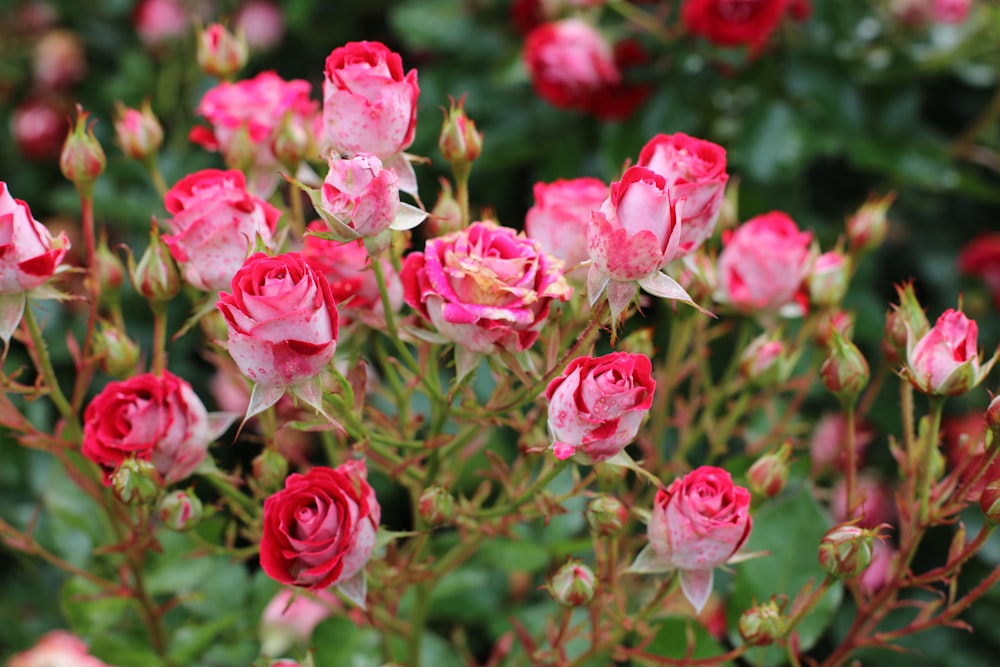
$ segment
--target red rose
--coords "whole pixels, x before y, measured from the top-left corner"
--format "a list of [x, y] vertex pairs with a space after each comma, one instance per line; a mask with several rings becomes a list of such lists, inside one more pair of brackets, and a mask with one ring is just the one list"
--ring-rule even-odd
[[270, 577], [281, 583], [316, 590], [343, 583], [361, 573], [373, 550], [381, 511], [373, 490], [367, 481], [365, 462], [349, 461], [336, 468], [314, 467], [306, 474], [292, 474], [286, 480], [284, 489], [267, 498], [264, 503], [263, 532], [260, 547], [260, 565]]
[[788, 0], [687, 0], [682, 7], [681, 13], [682, 21], [689, 32], [703, 37], [714, 44], [727, 47], [748, 45], [755, 50], [759, 50], [777, 27], [789, 6]]

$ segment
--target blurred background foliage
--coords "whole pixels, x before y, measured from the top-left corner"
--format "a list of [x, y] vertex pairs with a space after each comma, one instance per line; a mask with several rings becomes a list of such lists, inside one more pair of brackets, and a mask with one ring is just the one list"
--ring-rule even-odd
[[[738, 195], [740, 221], [775, 208], [786, 211], [830, 249], [849, 215], [872, 193], [896, 192], [888, 241], [862, 264], [846, 305], [857, 312], [856, 339], [870, 359], [878, 355], [885, 310], [895, 297], [893, 283], [912, 278], [931, 319], [958, 300], [981, 327], [980, 342], [990, 351], [1000, 337], [1000, 322], [990, 293], [980, 280], [959, 274], [955, 259], [960, 249], [1000, 221], [1000, 5], [976, 2], [968, 19], [957, 25], [905, 25], [878, 0], [814, 0], [808, 20], [785, 23], [761, 54], [721, 48], [675, 31], [667, 41], [642, 30], [612, 3], [600, 13], [600, 25], [611, 35], [638, 39], [652, 57], [628, 76], [652, 86], [648, 99], [625, 121], [603, 122], [581, 113], [554, 109], [536, 97], [520, 60], [524, 37], [511, 20], [511, 3], [491, 0], [288, 0], [280, 4], [283, 21], [276, 44], [254, 52], [244, 77], [266, 70], [312, 82], [314, 99], [320, 99], [324, 60], [333, 48], [353, 40], [380, 40], [402, 53], [405, 68], [418, 68], [421, 91], [416, 140], [409, 152], [430, 158], [429, 168], [418, 168], [422, 199], [430, 207], [447, 166], [436, 151], [437, 135], [448, 98], [465, 96], [466, 111], [485, 135], [485, 149], [471, 174], [472, 205], [492, 208], [505, 225], [521, 226], [534, 182], [589, 175], [612, 181], [653, 134], [683, 132], [725, 145]], [[160, 160], [168, 185], [195, 169], [222, 165], [219, 156], [194, 147], [187, 138], [199, 97], [215, 83], [196, 67], [192, 31], [153, 44], [136, 32], [137, 3], [125, 0], [43, 0], [0, 0], [0, 151], [0, 179], [49, 226], [73, 232], [79, 212], [76, 190], [60, 176], [51, 148], [76, 102], [91, 112], [108, 157], [108, 169], [97, 185], [97, 224], [139, 254], [147, 243], [150, 220], [166, 213], [143, 169], [114, 147], [112, 117], [117, 100], [136, 108], [148, 96], [167, 133]], [[522, 542], [505, 542], [460, 570], [436, 592], [432, 619], [443, 628], [458, 614], [474, 634], [469, 643], [489, 646], [502, 631], [493, 621], [515, 612], [528, 624], [553, 603], [535, 590], [511, 594], [511, 574], [493, 566], [516, 561], [529, 571], [548, 564], [547, 550], [573, 554], [579, 527], [568, 520]], [[80, 611], [77, 597], [59, 592], [59, 576], [50, 568], [0, 550], [0, 658], [26, 646], [44, 630], [62, 625], [61, 618], [103, 610], [96, 602]], [[0, 513], [6, 517], [31, 517], [43, 496], [82, 529], [78, 535], [55, 532], [46, 539], [84, 555], [90, 546], [71, 499], [59, 499], [53, 462], [36, 452], [20, 449], [0, 430]], [[919, 657], [877, 654], [879, 665], [995, 665], [996, 637], [942, 629], [913, 639]], [[46, 38], [82, 66], [67, 84], [42, 85], [37, 62]], [[182, 338], [171, 351], [171, 362], [205, 397], [207, 380], [191, 342]], [[187, 16], [207, 22], [239, 13], [243, 2], [199, 0], [185, 3]], [[242, 604], [253, 621], [271, 589], [244, 573]], [[971, 619], [979, 628], [1000, 624], [1000, 597], [975, 606]], [[886, 432], [899, 428], [892, 395], [869, 416]], [[649, 2], [635, 6], [676, 27], [676, 9]], [[344, 643], [317, 646], [318, 664], [336, 665]], [[253, 651], [239, 644], [216, 664], [244, 664]], [[953, 401], [954, 412], [982, 409], [976, 396]], [[51, 418], [43, 404], [28, 407], [34, 420]], [[50, 330], [67, 325], [52, 311]], [[178, 303], [176, 322], [185, 316], [190, 304]], [[851, 619], [836, 617], [833, 635]], [[17, 368], [16, 348], [4, 369]], [[205, 581], [220, 581], [218, 573], [203, 573]], [[360, 633], [351, 641], [377, 641]], [[672, 655], [666, 638], [657, 647]], [[996, 563], [995, 548], [984, 557]]]

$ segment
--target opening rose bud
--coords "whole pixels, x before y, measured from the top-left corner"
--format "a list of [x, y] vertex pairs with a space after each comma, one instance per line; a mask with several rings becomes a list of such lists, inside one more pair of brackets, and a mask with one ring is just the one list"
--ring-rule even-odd
[[237, 30], [235, 34], [219, 23], [214, 23], [206, 28], [197, 30], [197, 62], [203, 72], [218, 79], [229, 80], [243, 68], [249, 56], [249, 50], [246, 40], [241, 31]]
[[785, 442], [777, 450], [758, 459], [747, 471], [747, 478], [750, 489], [755, 494], [767, 498], [771, 498], [781, 493], [787, 483], [789, 472], [789, 458], [791, 451], [791, 443]]
[[870, 376], [870, 372], [868, 364], [864, 357], [852, 341], [844, 337], [838, 331], [832, 331], [831, 336], [831, 344], [820, 370], [820, 374], [825, 387], [842, 401], [853, 402], [867, 384]]
[[772, 598], [767, 602], [744, 611], [739, 620], [738, 629], [740, 635], [746, 643], [752, 646], [765, 646], [770, 644], [784, 636], [786, 620], [782, 613], [782, 607]]
[[164, 526], [171, 530], [181, 532], [189, 530], [195, 527], [201, 519], [204, 513], [204, 508], [199, 498], [191, 492], [182, 490], [177, 490], [165, 496], [161, 501], [157, 510], [157, 514]]
[[908, 341], [906, 368], [908, 378], [914, 387], [925, 394], [941, 396], [955, 396], [966, 392], [980, 383], [990, 371], [996, 360], [996, 355], [982, 366], [977, 346], [978, 342], [978, 327], [975, 321], [968, 318], [960, 311], [949, 309], [940, 316], [935, 324], [923, 337], [915, 341], [912, 335]]
[[106, 163], [105, 153], [93, 133], [93, 123], [88, 125], [87, 120], [89, 113], [84, 111], [78, 104], [76, 121], [65, 141], [60, 158], [60, 168], [64, 176], [75, 185], [83, 197], [92, 195], [95, 180], [103, 173]]
[[831, 528], [821, 539], [818, 554], [819, 561], [824, 570], [833, 576], [850, 578], [855, 576], [868, 567], [872, 559], [872, 546], [873, 538], [878, 536], [877, 530], [864, 529], [856, 525], [842, 524]]
[[555, 600], [566, 607], [574, 607], [587, 604], [593, 598], [597, 582], [593, 571], [583, 563], [571, 561], [562, 566], [553, 576], [548, 583], [549, 590]]
[[628, 508], [617, 498], [607, 495], [601, 495], [591, 500], [588, 504], [584, 513], [585, 519], [590, 529], [595, 535], [605, 537], [616, 535], [627, 525], [629, 518]]

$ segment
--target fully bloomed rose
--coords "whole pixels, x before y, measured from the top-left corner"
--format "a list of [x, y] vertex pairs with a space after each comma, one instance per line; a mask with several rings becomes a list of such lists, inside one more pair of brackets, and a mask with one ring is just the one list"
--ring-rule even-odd
[[785, 0], [685, 0], [681, 10], [681, 18], [687, 30], [706, 39], [714, 44], [727, 47], [747, 45], [755, 50], [759, 50], [778, 26], [787, 10], [796, 4]]
[[323, 209], [351, 228], [361, 237], [373, 237], [389, 229], [400, 208], [399, 185], [397, 175], [385, 168], [377, 156], [365, 153], [344, 160], [332, 155], [329, 164], [329, 169], [321, 189], [321, 200]]
[[270, 577], [283, 584], [318, 590], [345, 583], [358, 576], [363, 577], [363, 569], [374, 548], [381, 510], [372, 488], [367, 481], [365, 462], [354, 459], [336, 468], [315, 467], [305, 474], [292, 474], [286, 480], [284, 489], [267, 498], [264, 504], [260, 560], [261, 566]]
[[[361, 240], [343, 242], [323, 239], [312, 235], [306, 235], [301, 253], [310, 265], [324, 274], [330, 283], [331, 290], [341, 315], [359, 320], [374, 328], [382, 328], [385, 324], [385, 314], [375, 275], [371, 268], [371, 259]], [[397, 274], [388, 258], [381, 256], [378, 260], [382, 266], [393, 311], [397, 313], [403, 302], [403, 290]], [[308, 231], [325, 232], [326, 226], [317, 220], [309, 225]]]
[[[528, 211], [525, 218], [525, 233], [531, 238], [538, 240], [547, 253], [564, 261], [567, 268], [571, 268], [589, 259], [586, 232], [591, 212], [599, 209], [608, 195], [609, 187], [600, 179], [586, 177], [566, 180], [560, 179], [552, 183], [536, 183], [533, 190], [535, 203]], [[567, 273], [568, 277], [582, 278], [586, 271], [582, 269], [575, 269]]]
[[86, 643], [78, 637], [65, 630], [55, 630], [47, 633], [33, 646], [27, 650], [12, 656], [7, 663], [7, 667], [112, 667], [89, 654]]
[[621, 73], [616, 65], [611, 45], [595, 27], [580, 19], [570, 18], [564, 20], [546, 23], [536, 28], [527, 36], [523, 56], [523, 60], [535, 90], [539, 96], [557, 108], [587, 110], [591, 107], [595, 96], [620, 83]]
[[212, 291], [225, 289], [248, 255], [258, 237], [269, 246], [281, 213], [278, 209], [248, 192], [244, 175], [240, 171], [205, 169], [181, 178], [165, 195], [165, 208], [174, 216], [166, 223], [171, 233], [163, 236], [171, 254], [181, 267], [185, 280], [199, 289]]
[[934, 326], [919, 340], [909, 340], [907, 347], [907, 376], [914, 387], [926, 394], [955, 396], [964, 393], [981, 382], [992, 367], [995, 358], [982, 366], [978, 350], [978, 327], [976, 322], [968, 318], [960, 311], [948, 309], [938, 319]]
[[465, 229], [427, 241], [424, 252], [411, 253], [405, 259], [400, 274], [406, 302], [434, 325], [438, 332], [464, 349], [478, 353], [493, 352], [497, 346], [513, 351], [523, 351], [533, 344], [548, 315], [553, 299], [567, 300], [572, 292], [562, 275], [562, 262], [544, 253], [539, 242], [491, 222], [476, 222]]
[[187, 382], [165, 370], [160, 376], [149, 373], [110, 383], [89, 403], [85, 411], [82, 454], [102, 468], [107, 476], [126, 459], [133, 457], [152, 462], [161, 476], [169, 483], [181, 480], [189, 476], [205, 457], [208, 446], [228, 424], [213, 423], [204, 405]]
[[600, 357], [579, 357], [570, 362], [563, 374], [550, 382], [545, 393], [548, 403], [548, 426], [554, 442], [554, 450], [557, 457], [564, 458], [577, 454], [587, 463], [595, 463], [611, 459], [635, 438], [642, 420], [651, 406], [655, 386], [650, 359], [644, 355], [616, 352]]
[[231, 83], [221, 82], [205, 93], [196, 109], [197, 113], [207, 120], [211, 127], [195, 126], [189, 136], [190, 140], [206, 149], [222, 153], [227, 164], [235, 168], [249, 168], [254, 191], [261, 196], [268, 196], [277, 183], [279, 162], [274, 152], [274, 143], [283, 127], [289, 125], [296, 127], [304, 134], [310, 134], [314, 119], [318, 113], [318, 103], [310, 99], [311, 84], [304, 80], [286, 81], [272, 71], [265, 71], [252, 78]]
[[362, 41], [349, 43], [332, 51], [326, 59], [323, 93], [323, 117], [327, 140], [333, 150], [350, 154], [368, 153], [384, 159], [402, 152], [412, 144], [414, 138], [419, 91], [416, 69], [404, 74], [401, 56], [379, 42]]
[[663, 176], [674, 200], [684, 200], [682, 220], [678, 250], [680, 254], [688, 254], [700, 247], [713, 233], [721, 209], [727, 180], [725, 149], [717, 144], [680, 133], [671, 135], [659, 134], [652, 138], [640, 152], [637, 166], [645, 167]]
[[718, 283], [717, 300], [743, 312], [776, 311], [792, 305], [800, 298], [800, 288], [810, 269], [812, 233], [800, 231], [795, 222], [785, 213], [775, 211], [752, 218], [737, 228], [724, 242], [724, 247], [718, 258]]
[[658, 491], [648, 526], [648, 537], [653, 558], [666, 566], [679, 570], [681, 586], [687, 598], [700, 611], [711, 591], [714, 568], [723, 565], [739, 550], [748, 538], [752, 524], [749, 512], [751, 495], [747, 489], [733, 484], [730, 474], [722, 468], [703, 466], [672, 482], [667, 489]]
[[0, 180], [0, 339], [7, 342], [20, 322], [26, 302], [25, 293], [42, 285], [50, 279], [70, 246], [67, 236], [63, 231], [54, 239], [46, 227], [34, 219], [28, 206], [24, 201], [13, 198], [6, 183]]
[[257, 252], [249, 258], [231, 279], [231, 292], [220, 292], [217, 307], [223, 314], [228, 328], [228, 351], [244, 375], [257, 384], [269, 387], [290, 387], [304, 383], [318, 376], [333, 356], [336, 346], [338, 327], [338, 312], [329, 283], [323, 274], [311, 267], [300, 253], [288, 253], [273, 257]]

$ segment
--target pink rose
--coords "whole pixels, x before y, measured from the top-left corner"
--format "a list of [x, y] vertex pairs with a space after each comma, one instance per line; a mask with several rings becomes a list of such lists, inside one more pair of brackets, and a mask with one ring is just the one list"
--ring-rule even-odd
[[112, 667], [89, 654], [87, 646], [83, 640], [67, 631], [61, 630], [55, 630], [47, 633], [31, 648], [15, 655], [6, 663], [8, 667], [57, 667], [61, 666], [84, 667]]
[[70, 106], [65, 99], [49, 96], [37, 96], [23, 100], [12, 112], [10, 118], [10, 131], [21, 154], [30, 160], [49, 162], [57, 162], [60, 156], [63, 144], [68, 132], [67, 118], [70, 113]]
[[954, 396], [962, 394], [980, 383], [992, 368], [995, 358], [982, 367], [978, 349], [978, 327], [975, 321], [969, 319], [960, 311], [948, 309], [938, 319], [935, 324], [925, 335], [915, 342], [909, 337], [907, 348], [906, 374], [914, 387], [925, 394]]
[[13, 198], [6, 183], [0, 180], [0, 339], [7, 343], [20, 322], [26, 302], [25, 293], [44, 284], [50, 279], [71, 245], [64, 231], [53, 239], [47, 228], [34, 219], [28, 206], [24, 201]]
[[269, 246], [281, 212], [268, 203], [250, 194], [246, 189], [245, 177], [240, 171], [207, 169], [186, 176], [176, 183], [165, 195], [165, 208], [175, 216], [166, 223], [170, 233], [162, 237], [181, 269], [186, 281], [201, 290], [212, 291], [226, 289], [236, 271], [241, 267], [258, 237]]
[[185, 35], [192, 27], [194, 19], [189, 10], [180, 0], [141, 0], [135, 6], [132, 13], [132, 21], [141, 40], [149, 47], [156, 47], [164, 42], [176, 40]]
[[[586, 177], [568, 180], [561, 179], [549, 184], [538, 182], [534, 187], [535, 204], [527, 211], [524, 227], [526, 235], [539, 241], [545, 252], [564, 261], [566, 268], [574, 267], [589, 259], [586, 232], [591, 212], [599, 209], [609, 193], [609, 187], [599, 179]], [[582, 279], [586, 272], [584, 268], [570, 270], [566, 277]]]
[[933, 0], [931, 13], [934, 21], [939, 23], [956, 24], [963, 23], [968, 16], [972, 5], [972, 0]]
[[424, 252], [411, 253], [405, 259], [400, 274], [405, 301], [433, 325], [445, 337], [463, 348], [476, 353], [490, 353], [498, 346], [513, 351], [523, 351], [533, 344], [548, 315], [553, 298], [566, 301], [572, 292], [562, 275], [561, 262], [545, 254], [540, 243], [492, 222], [476, 222], [465, 229], [427, 241]]
[[545, 393], [548, 403], [548, 424], [557, 457], [563, 459], [578, 453], [587, 464], [610, 460], [635, 438], [643, 418], [651, 406], [655, 387], [650, 360], [645, 355], [616, 352], [600, 357], [577, 357], [568, 365], [563, 374], [550, 382]]
[[648, 526], [648, 537], [654, 558], [666, 566], [678, 569], [682, 589], [690, 602], [699, 611], [707, 600], [712, 588], [713, 569], [726, 563], [742, 546], [748, 538], [752, 524], [749, 510], [751, 495], [746, 488], [734, 485], [728, 472], [718, 467], [702, 466], [681, 478], [674, 480], [667, 489], [658, 491]]
[[384, 159], [400, 153], [412, 144], [414, 138], [419, 90], [416, 70], [411, 70], [404, 75], [401, 57], [379, 42], [362, 41], [349, 43], [332, 51], [326, 60], [323, 90], [323, 116], [327, 139], [334, 150], [351, 154], [370, 153]]
[[588, 275], [588, 290], [591, 303], [595, 303], [606, 287], [614, 321], [635, 296], [636, 283], [657, 296], [681, 299], [690, 302], [690, 297], [675, 281], [659, 271], [677, 256], [681, 231], [681, 203], [674, 200], [664, 177], [644, 167], [630, 167], [624, 174], [621, 181], [612, 183], [609, 197], [598, 211], [592, 212], [587, 230], [588, 252], [592, 262]]
[[[843, 471], [846, 464], [847, 450], [846, 446], [847, 440], [846, 419], [843, 413], [825, 413], [818, 421], [812, 435], [809, 445], [813, 476], [818, 476], [831, 468], [837, 471]], [[875, 436], [872, 427], [856, 421], [855, 430], [855, 440], [856, 462], [860, 462]]]
[[640, 152], [637, 166], [645, 167], [663, 176], [666, 180], [666, 187], [674, 200], [684, 200], [683, 213], [678, 250], [680, 254], [689, 254], [702, 245], [713, 233], [721, 209], [727, 181], [725, 149], [717, 144], [680, 133], [672, 135], [659, 134], [649, 141]]
[[810, 267], [812, 233], [800, 231], [794, 221], [783, 212], [773, 211], [748, 220], [732, 232], [728, 239], [724, 239], [724, 247], [718, 258], [718, 284], [717, 300], [743, 312], [773, 311], [792, 306], [801, 295], [800, 289]]
[[536, 28], [527, 36], [523, 56], [525, 66], [538, 96], [560, 109], [588, 109], [596, 95], [619, 83], [622, 75], [615, 63], [612, 47], [600, 32], [590, 24], [580, 19], [571, 18], [555, 22], [546, 23]]
[[288, 253], [273, 257], [257, 252], [249, 258], [231, 279], [231, 292], [220, 292], [217, 306], [224, 316], [228, 329], [228, 350], [243, 374], [257, 384], [272, 387], [290, 387], [307, 382], [320, 374], [335, 353], [338, 329], [338, 312], [329, 283], [322, 273], [312, 268], [299, 253]]
[[336, 156], [331, 157], [328, 172], [321, 190], [322, 206], [325, 212], [335, 217], [355, 231], [361, 237], [375, 236], [390, 228], [400, 208], [398, 177], [391, 171], [384, 168], [378, 157], [368, 154], [359, 154], [347, 159], [341, 159]]
[[251, 0], [240, 6], [234, 15], [233, 22], [235, 29], [242, 30], [248, 45], [252, 51], [256, 52], [269, 50], [280, 44], [285, 34], [286, 25], [282, 10], [276, 3], [265, 0]]
[[[374, 328], [385, 327], [385, 313], [374, 273], [371, 269], [371, 259], [361, 240], [342, 242], [323, 239], [316, 236], [306, 235], [302, 252], [304, 258], [314, 268], [324, 274], [329, 281], [332, 293], [342, 316], [357, 319]], [[403, 302], [403, 290], [397, 274], [390, 261], [382, 256], [378, 261], [382, 264], [393, 312], [398, 312]], [[325, 232], [326, 226], [317, 220], [309, 225], [308, 231]]]
[[870, 473], [860, 473], [857, 478], [855, 509], [849, 516], [847, 509], [846, 480], [840, 477], [832, 491], [830, 503], [831, 514], [837, 522], [844, 522], [856, 518], [860, 519], [856, 525], [868, 528], [874, 528], [882, 524], [892, 524], [896, 521], [897, 513], [893, 490], [885, 481]]
[[166, 482], [171, 483], [189, 477], [206, 456], [208, 445], [224, 431], [230, 420], [223, 415], [209, 415], [201, 401], [187, 382], [165, 370], [160, 376], [148, 373], [120, 381], [109, 382], [85, 409], [82, 454], [101, 467], [107, 477], [126, 459], [133, 457], [152, 462]]
[[190, 140], [206, 149], [222, 153], [228, 165], [235, 168], [250, 167], [255, 192], [261, 196], [268, 196], [278, 181], [279, 162], [274, 152], [274, 143], [284, 124], [292, 124], [308, 136], [314, 118], [318, 112], [318, 104], [310, 98], [311, 84], [304, 80], [286, 81], [272, 71], [265, 71], [250, 79], [229, 83], [223, 81], [205, 93], [196, 109], [197, 113], [205, 117], [211, 127], [195, 126], [189, 136]]
[[284, 489], [265, 499], [263, 514], [263, 531], [260, 546], [260, 564], [266, 573], [280, 583], [318, 590], [338, 585], [360, 605], [364, 602], [364, 568], [374, 548], [381, 511], [373, 489], [368, 483], [364, 460], [352, 460], [336, 468], [315, 467], [305, 474], [292, 474], [286, 479]]
[[324, 589], [318, 590], [312, 595], [304, 595], [287, 588], [282, 588], [265, 607], [260, 621], [261, 653], [265, 655], [281, 655], [297, 644], [304, 644], [309, 641], [316, 626], [334, 613], [342, 613], [343, 605], [334, 593]]

